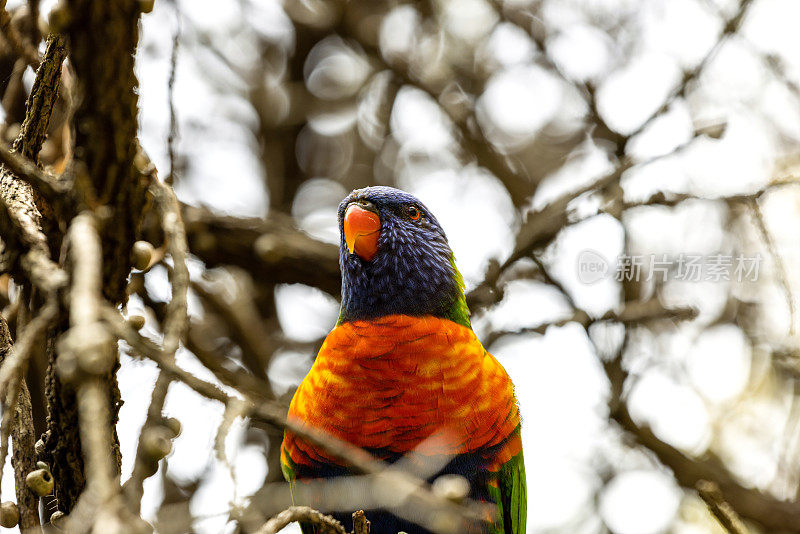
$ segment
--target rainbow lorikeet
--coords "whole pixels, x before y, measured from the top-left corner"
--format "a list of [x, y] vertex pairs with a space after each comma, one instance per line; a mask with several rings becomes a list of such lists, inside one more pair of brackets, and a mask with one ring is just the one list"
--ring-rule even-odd
[[[495, 358], [485, 350], [472, 330], [462, 280], [444, 232], [434, 215], [414, 196], [390, 187], [370, 187], [354, 191], [339, 205], [338, 216], [341, 239], [342, 303], [337, 325], [326, 338], [311, 369], [295, 393], [289, 409], [289, 417], [359, 446], [389, 463], [410, 457], [438, 458], [443, 467], [431, 480], [444, 473], [465, 476], [471, 487], [469, 497], [497, 505], [496, 521], [482, 525], [477, 532], [523, 534], [526, 522], [526, 489], [518, 407], [509, 376]], [[322, 449], [287, 431], [282, 445], [281, 460], [285, 478], [291, 482], [350, 474], [346, 466]], [[403, 521], [383, 510], [366, 510], [374, 532], [393, 534], [401, 530], [410, 534], [429, 532], [412, 522]], [[349, 513], [337, 517], [349, 528]], [[312, 526], [304, 525], [304, 533], [313, 533]]]

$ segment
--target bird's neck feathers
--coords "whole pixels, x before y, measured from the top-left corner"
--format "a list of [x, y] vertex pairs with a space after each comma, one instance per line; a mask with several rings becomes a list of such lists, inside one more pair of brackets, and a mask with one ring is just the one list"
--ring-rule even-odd
[[375, 319], [389, 315], [432, 316], [447, 319], [471, 329], [463, 279], [455, 264], [454, 256], [447, 245], [443, 248], [429, 242], [428, 249], [424, 254], [406, 255], [400, 254], [380, 255], [370, 262], [366, 262], [342, 249], [340, 260], [342, 271], [342, 303], [337, 325], [350, 321]]
[[470, 313], [468, 308], [464, 291], [465, 287], [462, 275], [456, 266], [454, 255], [451, 254], [450, 261], [458, 288], [458, 294], [456, 299], [453, 303], [445, 318], [471, 329], [471, 324], [469, 319]]

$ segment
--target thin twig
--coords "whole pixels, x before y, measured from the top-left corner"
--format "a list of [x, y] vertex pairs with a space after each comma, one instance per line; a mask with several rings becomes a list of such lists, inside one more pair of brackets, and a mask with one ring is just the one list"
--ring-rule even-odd
[[212, 372], [219, 381], [227, 386], [235, 388], [251, 398], [260, 399], [274, 398], [274, 394], [268, 395], [264, 387], [265, 382], [257, 378], [253, 375], [243, 370], [231, 370], [222, 365], [224, 360], [219, 353], [202, 347], [196, 338], [200, 335], [198, 325], [191, 325], [186, 342], [186, 347], [208, 370]]
[[229, 328], [231, 338], [242, 348], [242, 357], [244, 362], [254, 375], [262, 379], [266, 397], [274, 397], [266, 377], [266, 370], [275, 349], [268, 336], [263, 335], [265, 326], [252, 299], [251, 295], [238, 292], [233, 303], [229, 303], [219, 291], [214, 291], [199, 283], [193, 283], [192, 288], [201, 299], [208, 310], [219, 316]]
[[279, 513], [264, 524], [255, 534], [275, 534], [293, 522], [303, 522], [319, 526], [322, 532], [328, 534], [348, 534], [340, 523], [333, 518], [325, 515], [311, 508], [304, 506], [293, 506]]
[[[724, 201], [730, 203], [748, 203], [758, 200], [766, 194], [779, 189], [789, 186], [800, 186], [800, 180], [793, 179], [776, 182], [772, 182], [750, 193], [745, 193], [730, 195], [722, 197], [705, 197], [692, 194], [680, 193], [676, 193], [659, 191], [642, 200], [628, 201], [624, 201], [622, 205], [622, 210], [625, 211], [632, 209], [644, 207], [655, 206], [674, 207], [684, 202], [693, 200], [716, 201]], [[600, 211], [607, 214], [611, 211], [604, 207]]]
[[[547, 54], [544, 44], [533, 32], [529, 24], [522, 24], [519, 19], [511, 20], [529, 33], [542, 52], [551, 69], [559, 73], [562, 78], [574, 84], [589, 96], [590, 118], [603, 130], [609, 132], [617, 146], [617, 154], [621, 158], [612, 171], [594, 183], [564, 195], [544, 208], [527, 214], [525, 219], [517, 235], [514, 251], [499, 267], [490, 268], [485, 274], [484, 280], [467, 296], [468, 304], [472, 310], [498, 302], [503, 296], [503, 289], [497, 286], [497, 282], [504, 271], [520, 258], [528, 256], [538, 247], [545, 245], [567, 224], [567, 205], [580, 196], [593, 190], [604, 189], [619, 183], [620, 176], [634, 164], [625, 154], [628, 142], [664, 113], [675, 99], [685, 94], [689, 85], [698, 78], [721, 46], [722, 40], [737, 32], [753, 0], [743, 0], [736, 15], [726, 22], [721, 38], [694, 69], [685, 75], [681, 83], [670, 94], [659, 109], [654, 112], [638, 127], [632, 132], [626, 135], [615, 134], [605, 123], [597, 108], [594, 90], [591, 86], [580, 86], [563, 75]], [[688, 141], [672, 150], [668, 155], [676, 153], [687, 146], [704, 132], [695, 132], [694, 136]], [[501, 14], [505, 14], [503, 6], [495, 4]], [[663, 155], [639, 164], [651, 163]]]
[[576, 323], [585, 328], [599, 322], [616, 322], [628, 326], [638, 325], [658, 320], [666, 319], [676, 321], [682, 321], [694, 319], [697, 315], [697, 310], [693, 308], [665, 308], [659, 298], [653, 298], [645, 302], [635, 301], [626, 303], [619, 312], [610, 311], [599, 317], [592, 317], [584, 310], [576, 308], [571, 316], [560, 320], [548, 322], [532, 327], [527, 327], [510, 331], [500, 331], [492, 332], [485, 340], [485, 346], [489, 346], [502, 337], [527, 334], [537, 334], [544, 335], [549, 328], [563, 326], [570, 323]]
[[352, 514], [353, 522], [353, 534], [370, 534], [371, 528], [371, 522], [367, 519], [365, 514], [363, 510], [358, 510]]
[[752, 0], [741, 0], [740, 6], [734, 16], [724, 21], [722, 33], [712, 47], [696, 66], [685, 74], [680, 84], [672, 90], [662, 105], [631, 133], [627, 135], [627, 139], [631, 139], [643, 131], [659, 117], [663, 115], [677, 98], [685, 97], [689, 86], [698, 78], [720, 50], [727, 39], [738, 32], [753, 2]]
[[771, 234], [767, 226], [757, 196], [748, 202], [748, 205], [751, 209], [759, 232], [775, 264], [778, 278], [782, 288], [787, 304], [789, 311], [789, 336], [794, 335], [795, 329], [796, 306], [794, 297], [788, 277], [786, 268], [782, 257], [778, 252]]
[[217, 459], [227, 470], [233, 484], [233, 497], [232, 501], [236, 504], [238, 500], [237, 495], [237, 475], [233, 464], [230, 460], [226, 451], [226, 440], [229, 434], [231, 428], [237, 419], [247, 417], [249, 410], [249, 403], [238, 399], [232, 399], [225, 407], [222, 420], [217, 430], [214, 441], [214, 451]]
[[175, 353], [188, 328], [187, 294], [190, 283], [190, 278], [187, 263], [188, 248], [185, 230], [181, 216], [179, 204], [171, 187], [156, 180], [150, 188], [155, 200], [155, 206], [160, 216], [168, 250], [173, 262], [171, 273], [172, 297], [167, 307], [166, 316], [164, 323], [164, 351], [170, 354]]
[[724, 499], [719, 487], [716, 483], [705, 480], [700, 480], [696, 485], [698, 493], [723, 528], [730, 534], [750, 534], [749, 530], [739, 517], [731, 506]]
[[469, 307], [473, 311], [497, 302], [502, 298], [502, 289], [496, 286], [502, 273], [518, 260], [529, 255], [538, 248], [550, 242], [568, 222], [568, 206], [576, 199], [592, 191], [604, 188], [618, 181], [621, 175], [632, 166], [633, 162], [626, 158], [612, 171], [590, 184], [564, 194], [541, 209], [528, 213], [517, 235], [514, 249], [509, 257], [498, 267], [488, 270], [480, 284], [466, 295]]
[[[150, 188], [155, 200], [155, 206], [161, 220], [161, 225], [165, 234], [168, 249], [173, 261], [173, 267], [170, 271], [171, 280], [172, 298], [167, 305], [163, 324], [164, 336], [163, 347], [164, 357], [174, 361], [174, 356], [188, 327], [187, 295], [190, 279], [187, 264], [187, 253], [188, 249], [184, 227], [181, 217], [177, 200], [171, 187], [155, 180]], [[136, 460], [131, 477], [123, 486], [128, 505], [134, 511], [138, 513], [140, 509], [144, 480], [153, 473], [150, 467], [151, 460], [146, 459], [145, 445], [144, 441], [146, 430], [162, 422], [163, 406], [173, 377], [168, 373], [161, 371], [158, 376], [151, 397], [146, 419], [139, 437]]]
[[462, 149], [467, 155], [474, 157], [477, 164], [487, 169], [501, 181], [509, 191], [521, 194], [512, 194], [514, 202], [523, 202], [532, 183], [519, 166], [512, 163], [510, 156], [503, 154], [489, 142], [475, 121], [474, 111], [460, 117], [450, 106], [442, 105], [443, 90], [433, 84], [429, 83], [404, 61], [388, 61], [375, 45], [365, 40], [359, 32], [350, 32], [346, 36], [357, 41], [369, 55], [370, 60], [378, 65], [380, 69], [392, 72], [400, 84], [407, 84], [420, 89], [438, 103], [441, 110], [452, 122], [456, 129]]
[[166, 184], [172, 185], [175, 179], [176, 169], [176, 162], [175, 145], [178, 134], [178, 125], [176, 109], [174, 101], [174, 89], [181, 32], [181, 15], [179, 3], [174, 0], [173, 5], [176, 21], [176, 28], [173, 36], [172, 47], [170, 62], [170, 72], [168, 82], [168, 95], [167, 95], [170, 117], [170, 124], [167, 142], [168, 156], [170, 166], [169, 173], [165, 179]]
[[[595, 181], [570, 192], [565, 193], [542, 208], [527, 213], [517, 234], [514, 250], [502, 263], [488, 268], [481, 283], [467, 294], [467, 302], [473, 312], [498, 302], [503, 298], [503, 289], [498, 283], [503, 273], [521, 258], [532, 256], [535, 251], [548, 245], [565, 227], [569, 226], [569, 205], [578, 198], [594, 191], [600, 191], [615, 188], [624, 173], [635, 166], [644, 166], [678, 153], [687, 148], [697, 139], [706, 134], [696, 131], [692, 137], [669, 152], [640, 162], [635, 162], [626, 156], [622, 158], [611, 171]], [[621, 189], [616, 187], [616, 191], [600, 211], [615, 214], [634, 205], [624, 203]], [[572, 299], [565, 291], [566, 298]]]

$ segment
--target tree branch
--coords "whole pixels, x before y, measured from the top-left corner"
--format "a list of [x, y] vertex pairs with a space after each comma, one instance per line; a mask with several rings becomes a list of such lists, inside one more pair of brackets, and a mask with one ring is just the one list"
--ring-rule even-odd
[[[257, 280], [268, 280], [272, 283], [300, 283], [316, 287], [333, 295], [339, 295], [341, 281], [338, 262], [338, 247], [315, 239], [296, 228], [289, 217], [271, 213], [267, 220], [255, 219], [245, 219], [215, 215], [206, 209], [182, 205], [182, 212], [191, 251], [210, 267], [233, 265], [245, 269]], [[148, 230], [148, 236], [156, 233]]]
[[[21, 531], [34, 533], [41, 532], [39, 528], [38, 496], [29, 489], [26, 483], [26, 475], [36, 469], [35, 446], [35, 434], [32, 417], [31, 401], [27, 386], [23, 377], [22, 368], [15, 374], [19, 382], [15, 402], [7, 402], [4, 407], [3, 422], [6, 423], [6, 412], [15, 414], [8, 418], [13, 445], [12, 465], [14, 469], [17, 504], [20, 517], [19, 524]], [[0, 315], [0, 362], [5, 364], [7, 357], [14, 351], [8, 326], [4, 318]], [[0, 461], [4, 462], [7, 452], [7, 429], [2, 431], [2, 452], [0, 452]]]
[[340, 523], [331, 517], [305, 506], [293, 506], [276, 515], [264, 524], [255, 534], [275, 534], [293, 522], [303, 522], [316, 525], [320, 527], [322, 533], [333, 534], [348, 534]]
[[670, 319], [676, 321], [682, 321], [694, 319], [697, 315], [697, 310], [693, 308], [665, 308], [659, 298], [653, 298], [647, 301], [633, 301], [625, 303], [619, 312], [610, 311], [600, 317], [592, 317], [582, 309], [575, 309], [571, 316], [557, 321], [543, 323], [534, 327], [528, 327], [510, 331], [494, 331], [483, 341], [488, 348], [500, 338], [509, 335], [538, 334], [544, 335], [548, 328], [564, 326], [569, 323], [576, 323], [586, 329], [593, 324], [600, 322], [617, 322], [627, 326], [641, 325], [655, 320]]
[[[155, 179], [150, 189], [155, 199], [155, 205], [160, 217], [161, 225], [166, 237], [167, 247], [172, 258], [171, 281], [172, 298], [167, 305], [163, 322], [164, 339], [163, 344], [165, 357], [174, 360], [174, 356], [188, 327], [187, 293], [190, 282], [189, 272], [187, 266], [187, 245], [185, 232], [177, 201], [171, 187]], [[133, 472], [123, 488], [130, 508], [136, 513], [140, 512], [144, 480], [156, 472], [158, 463], [148, 451], [147, 439], [153, 428], [163, 424], [163, 408], [172, 378], [169, 374], [161, 371], [158, 376], [153, 391], [145, 422], [140, 433]]]
[[604, 368], [611, 383], [610, 417], [615, 421], [642, 446], [653, 453], [663, 465], [671, 469], [677, 482], [685, 488], [692, 490], [702, 481], [714, 482], [719, 488], [723, 499], [741, 516], [752, 520], [762, 525], [769, 531], [800, 531], [800, 505], [796, 502], [779, 500], [756, 489], [743, 487], [717, 456], [707, 451], [703, 459], [694, 459], [659, 438], [646, 426], [636, 423], [629, 412], [626, 403], [621, 397], [622, 388], [627, 375], [619, 357], [604, 363]]
[[722, 526], [726, 529], [729, 534], [749, 534], [750, 532], [735, 512], [728, 503], [724, 501], [722, 494], [719, 488], [715, 483], [704, 480], [697, 482], [697, 490], [699, 495]]

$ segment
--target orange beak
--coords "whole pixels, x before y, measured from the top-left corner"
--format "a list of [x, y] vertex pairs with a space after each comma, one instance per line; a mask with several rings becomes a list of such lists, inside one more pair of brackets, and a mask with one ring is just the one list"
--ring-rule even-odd
[[367, 261], [371, 261], [377, 252], [381, 223], [379, 216], [374, 212], [364, 209], [356, 204], [351, 204], [347, 209], [345, 213], [343, 226], [346, 244], [350, 254], [355, 253], [363, 259]]

